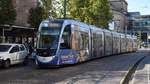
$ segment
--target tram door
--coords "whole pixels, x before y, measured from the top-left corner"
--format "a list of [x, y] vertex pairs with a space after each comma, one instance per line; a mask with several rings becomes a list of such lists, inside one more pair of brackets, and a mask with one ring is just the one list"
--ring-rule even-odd
[[104, 36], [102, 31], [92, 31], [92, 56], [93, 58], [100, 57], [104, 56]]
[[112, 33], [113, 37], [113, 48], [112, 52], [113, 50], [113, 54], [119, 54], [120, 52], [120, 34], [114, 33]]
[[70, 49], [71, 48], [70, 43], [71, 45], [71, 25], [67, 25], [64, 30], [62, 36], [61, 42], [60, 49]]
[[72, 41], [71, 45], [73, 50], [76, 50], [78, 53], [77, 58], [77, 62], [81, 62], [86, 60], [89, 59], [90, 59], [90, 52], [89, 43], [90, 45], [89, 41], [90, 43], [89, 36], [89, 29], [86, 27], [82, 27], [78, 25], [74, 25], [74, 28], [72, 28]]
[[111, 32], [106, 31], [105, 34], [105, 56], [112, 55], [112, 49], [113, 47], [112, 44], [113, 46], [112, 41], [112, 36]]

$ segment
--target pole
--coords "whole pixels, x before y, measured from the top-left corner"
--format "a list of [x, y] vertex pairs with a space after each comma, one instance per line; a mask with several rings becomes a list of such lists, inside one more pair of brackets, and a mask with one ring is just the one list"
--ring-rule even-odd
[[125, 26], [125, 34], [127, 34], [127, 26]]
[[66, 0], [64, 0], [64, 18], [66, 18]]

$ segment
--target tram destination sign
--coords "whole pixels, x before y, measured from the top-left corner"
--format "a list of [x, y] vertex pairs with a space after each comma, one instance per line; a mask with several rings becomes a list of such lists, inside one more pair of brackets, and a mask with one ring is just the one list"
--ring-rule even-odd
[[50, 22], [44, 22], [43, 25], [43, 27], [54, 28], [61, 28], [62, 24], [60, 23], [52, 22], [48, 23]]
[[49, 22], [48, 27], [53, 28], [60, 28], [61, 26], [61, 24], [59, 23], [50, 23]]

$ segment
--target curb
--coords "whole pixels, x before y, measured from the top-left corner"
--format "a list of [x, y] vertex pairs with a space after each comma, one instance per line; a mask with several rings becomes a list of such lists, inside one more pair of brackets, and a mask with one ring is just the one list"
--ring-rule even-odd
[[130, 80], [132, 77], [132, 76], [135, 72], [139, 64], [146, 56], [144, 56], [140, 58], [134, 65], [130, 67], [128, 71], [120, 82], [120, 84], [128, 84]]

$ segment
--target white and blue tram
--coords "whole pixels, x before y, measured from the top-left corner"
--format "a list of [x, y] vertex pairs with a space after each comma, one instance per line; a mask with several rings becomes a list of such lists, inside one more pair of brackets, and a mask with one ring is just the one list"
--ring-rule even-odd
[[127, 35], [119, 33], [113, 32], [99, 28], [96, 27], [91, 25], [88, 25], [84, 23], [78, 21], [66, 19], [54, 19], [52, 20], [45, 20], [41, 22], [38, 32], [37, 39], [37, 45], [36, 49], [37, 53], [36, 60], [36, 64], [40, 67], [50, 66], [57, 65], [73, 64], [85, 61], [96, 58], [117, 54], [128, 52], [132, 52], [137, 50], [136, 39], [136, 37], [135, 36]]

